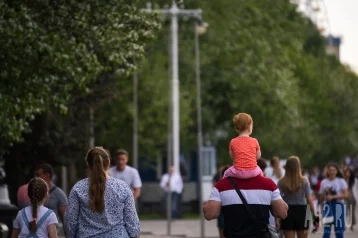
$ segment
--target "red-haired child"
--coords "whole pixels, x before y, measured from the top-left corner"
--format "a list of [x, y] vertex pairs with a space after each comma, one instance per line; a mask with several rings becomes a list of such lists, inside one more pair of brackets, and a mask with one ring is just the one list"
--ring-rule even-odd
[[229, 147], [229, 152], [230, 156], [233, 160], [233, 166], [226, 170], [224, 176], [227, 177], [235, 177], [243, 179], [246, 179], [258, 176], [259, 175], [263, 175], [262, 171], [257, 165], [257, 161], [261, 156], [261, 152], [260, 147], [258, 142], [255, 138], [249, 137], [252, 133], [253, 127], [253, 121], [251, 116], [245, 113], [238, 113], [233, 119], [235, 130], [238, 134], [238, 136], [231, 140]]

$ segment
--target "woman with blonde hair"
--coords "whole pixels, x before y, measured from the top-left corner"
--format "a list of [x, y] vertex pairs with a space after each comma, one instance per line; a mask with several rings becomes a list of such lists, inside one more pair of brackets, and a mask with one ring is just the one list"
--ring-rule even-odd
[[[289, 208], [287, 217], [279, 222], [277, 221], [278, 225], [283, 232], [285, 238], [294, 238], [297, 233], [297, 238], [304, 238], [308, 237], [309, 222], [311, 217], [307, 212], [307, 206], [309, 206], [311, 213], [315, 215], [311, 189], [310, 184], [307, 178], [303, 177], [301, 170], [300, 159], [296, 156], [291, 156], [287, 161], [285, 166], [286, 172], [283, 178], [278, 181], [278, 187], [281, 192], [281, 195], [283, 199], [288, 205]], [[315, 216], [315, 222], [317, 223], [318, 217]]]
[[89, 177], [80, 181], [75, 184], [70, 193], [69, 200], [69, 205], [65, 214], [64, 221], [67, 238], [74, 238], [79, 237], [83, 238], [92, 237], [110, 238], [114, 237], [119, 238], [137, 238], [140, 234], [140, 226], [138, 216], [137, 216], [133, 194], [128, 184], [121, 180], [107, 176], [107, 171], [110, 165], [110, 155], [108, 151], [101, 147], [94, 147], [89, 150], [85, 159], [87, 163], [89, 173]]
[[279, 179], [280, 179], [284, 176], [285, 172], [285, 171], [280, 165], [280, 161], [278, 156], [274, 156], [270, 161], [270, 163], [271, 167], [266, 168], [265, 173], [266, 177], [270, 178], [277, 184]]

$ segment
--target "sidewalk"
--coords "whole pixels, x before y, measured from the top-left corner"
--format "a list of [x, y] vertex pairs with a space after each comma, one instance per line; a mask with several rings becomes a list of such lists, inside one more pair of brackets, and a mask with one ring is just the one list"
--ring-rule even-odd
[[[143, 220], [140, 222], [141, 228], [141, 238], [152, 238], [157, 237], [159, 238], [176, 237], [195, 238], [200, 237], [200, 220], [199, 219], [195, 220], [173, 220], [171, 223], [171, 236], [167, 236], [167, 220]], [[218, 238], [218, 232], [216, 219], [212, 221], [204, 221], [204, 232], [205, 238]]]
[[[167, 238], [171, 237], [173, 238], [177, 237], [190, 238], [200, 238], [200, 220], [176, 220], [172, 221], [171, 226], [171, 236], [167, 236], [167, 220], [143, 220], [140, 222], [141, 226], [141, 238]], [[218, 232], [216, 224], [216, 220], [211, 221], [205, 221], [204, 226], [205, 238], [218, 238]], [[344, 238], [358, 238], [358, 229], [352, 232], [348, 228], [344, 234]], [[310, 233], [308, 237], [313, 238], [321, 238], [323, 235], [322, 227], [318, 232], [314, 234]], [[334, 237], [334, 234], [331, 234], [331, 237]]]

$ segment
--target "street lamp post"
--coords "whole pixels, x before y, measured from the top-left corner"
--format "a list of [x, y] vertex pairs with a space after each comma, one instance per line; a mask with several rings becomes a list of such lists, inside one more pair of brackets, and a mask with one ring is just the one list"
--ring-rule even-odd
[[179, 99], [179, 80], [178, 49], [178, 17], [190, 17], [198, 19], [196, 20], [201, 20], [202, 10], [198, 9], [191, 10], [178, 8], [178, 7], [174, 0], [170, 9], [158, 9], [152, 10], [150, 4], [147, 5], [147, 9], [143, 9], [142, 11], [150, 13], [153, 11], [158, 12], [166, 16], [171, 16], [171, 60], [172, 66], [171, 70], [172, 72], [171, 77], [172, 75], [171, 87], [172, 91], [171, 96], [172, 102], [172, 144], [173, 162], [174, 168], [176, 172], [180, 173], [180, 165], [179, 161], [180, 149], [180, 140]]
[[[133, 167], [138, 170], [138, 71], [136, 70], [133, 74], [133, 105], [134, 107], [133, 124]], [[135, 205], [138, 213], [139, 210], [139, 207], [138, 200], [135, 200]]]
[[133, 101], [134, 109], [133, 132], [133, 167], [137, 169], [138, 171], [138, 73], [136, 70], [133, 74]]
[[203, 206], [203, 183], [202, 179], [203, 171], [203, 164], [202, 147], [203, 143], [202, 128], [201, 100], [201, 94], [200, 61], [200, 52], [199, 39], [199, 35], [205, 33], [207, 25], [209, 24], [203, 23], [200, 21], [195, 21], [195, 26], [194, 30], [195, 38], [195, 64], [196, 86], [196, 93], [197, 115], [197, 140], [198, 146], [197, 150], [199, 166], [199, 186], [200, 190], [199, 195], [199, 201], [200, 223], [200, 230], [201, 238], [205, 237], [204, 230], [205, 232], [204, 215], [201, 210]]
[[[179, 69], [178, 60], [179, 56], [178, 49], [178, 18], [182, 16], [185, 17], [193, 17], [201, 21], [202, 10], [200, 9], [191, 10], [178, 8], [174, 0], [170, 9], [158, 9], [152, 10], [149, 2], [147, 5], [147, 9], [142, 9], [142, 11], [149, 13], [153, 11], [158, 12], [166, 16], [171, 16], [171, 47], [170, 51], [171, 63], [171, 76], [172, 76], [170, 93], [171, 97], [170, 115], [171, 123], [168, 124], [171, 128], [171, 132], [168, 135], [172, 138], [168, 140], [168, 154], [170, 151], [172, 156], [168, 156], [168, 166], [170, 163], [170, 157], [172, 157], [174, 168], [175, 171], [180, 174], [180, 163], [179, 159], [180, 151], [180, 137], [179, 102]], [[167, 227], [168, 231], [168, 235], [170, 236], [171, 230], [170, 224], [171, 218], [171, 195], [169, 191], [168, 193], [167, 205], [168, 221]]]

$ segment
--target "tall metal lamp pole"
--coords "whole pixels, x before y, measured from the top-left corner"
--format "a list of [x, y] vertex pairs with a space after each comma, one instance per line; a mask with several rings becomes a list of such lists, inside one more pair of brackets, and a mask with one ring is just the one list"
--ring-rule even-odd
[[172, 128], [172, 142], [173, 158], [174, 168], [176, 172], [180, 173], [180, 164], [179, 160], [180, 150], [180, 144], [179, 105], [179, 69], [178, 60], [179, 56], [178, 49], [178, 17], [190, 17], [201, 20], [202, 10], [200, 9], [191, 10], [178, 8], [178, 7], [174, 0], [170, 9], [158, 9], [152, 10], [149, 4], [147, 8], [142, 10], [142, 11], [150, 13], [153, 11], [158, 12], [166, 16], [171, 16], [171, 46], [172, 80], [172, 121], [173, 119]]
[[200, 224], [200, 230], [201, 238], [205, 238], [205, 232], [204, 215], [202, 211], [203, 203], [203, 183], [202, 179], [203, 173], [203, 160], [202, 151], [203, 141], [202, 130], [201, 97], [201, 83], [200, 72], [201, 74], [200, 67], [200, 54], [199, 35], [205, 33], [208, 24], [200, 21], [195, 21], [195, 26], [194, 30], [195, 36], [195, 62], [196, 84], [196, 90], [197, 118], [197, 137], [198, 149], [197, 147], [199, 170], [199, 186], [200, 190], [199, 195], [199, 202]]
[[[170, 140], [169, 147], [171, 149], [174, 169], [177, 173], [180, 173], [180, 131], [179, 102], [179, 65], [178, 60], [179, 56], [178, 49], [178, 18], [181, 17], [194, 18], [201, 21], [202, 14], [202, 10], [200, 9], [191, 10], [178, 8], [178, 7], [174, 0], [170, 9], [156, 9], [152, 10], [150, 4], [147, 4], [147, 9], [142, 9], [142, 11], [149, 13], [153, 12], [157, 12], [167, 16], [171, 17], [171, 65], [171, 74], [172, 78], [171, 83], [171, 101], [172, 105], [170, 109], [172, 122], [171, 125], [171, 133], [172, 140]], [[170, 225], [170, 218], [172, 212], [168, 211], [168, 236], [171, 232]], [[170, 201], [170, 197], [167, 201], [167, 206], [169, 209]]]

